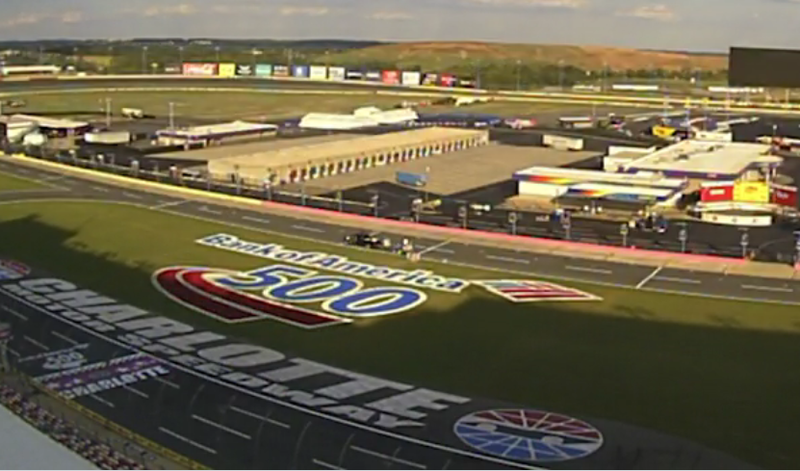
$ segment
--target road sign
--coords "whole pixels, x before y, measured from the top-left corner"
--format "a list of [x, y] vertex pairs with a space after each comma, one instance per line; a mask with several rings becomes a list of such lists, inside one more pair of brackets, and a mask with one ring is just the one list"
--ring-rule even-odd
[[687, 228], [682, 228], [679, 233], [679, 240], [682, 242], [684, 242], [688, 240], [688, 231], [685, 229]]
[[749, 234], [746, 232], [744, 232], [741, 237], [741, 245], [746, 246], [749, 244]]
[[620, 234], [624, 236], [628, 234], [629, 232], [629, 228], [628, 224], [624, 223], [620, 225]]
[[514, 224], [516, 223], [518, 219], [517, 220], [518, 217], [516, 212], [510, 212], [508, 215], [508, 219], [509, 223]]
[[459, 206], [458, 213], [459, 217], [462, 218], [466, 217], [467, 212], [467, 208], [465, 206], [461, 206], [460, 208]]

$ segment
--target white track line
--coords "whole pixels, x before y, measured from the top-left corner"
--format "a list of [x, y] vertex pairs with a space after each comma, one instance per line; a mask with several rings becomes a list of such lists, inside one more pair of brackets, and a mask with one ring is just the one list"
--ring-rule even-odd
[[740, 285], [744, 289], [757, 290], [766, 291], [779, 292], [783, 292], [790, 293], [794, 290], [789, 288], [775, 287], [755, 285]]
[[292, 225], [291, 228], [304, 231], [316, 233], [323, 233], [326, 231], [322, 229], [305, 226], [299, 225]]
[[89, 394], [91, 395], [87, 396], [109, 407], [114, 408], [115, 408], [115, 405], [111, 402], [94, 394]]
[[575, 271], [602, 274], [612, 274], [613, 271], [605, 269], [601, 269], [588, 267], [572, 266], [565, 266], [565, 269]]
[[249, 435], [234, 429], [228, 427], [213, 421], [204, 417], [192, 414], [193, 419], [226, 432], [233, 435], [237, 436], [246, 440], [252, 440], [252, 437]]
[[289, 429], [292, 427], [288, 424], [272, 419], [268, 417], [262, 416], [247, 410], [234, 406], [230, 406], [229, 409], [241, 414], [263, 421], [270, 424], [278, 426], [284, 428]]
[[523, 264], [527, 264], [531, 263], [528, 260], [511, 258], [511, 257], [496, 256], [492, 255], [486, 255], [485, 258], [498, 261], [516, 263]]
[[198, 443], [171, 430], [167, 429], [163, 427], [159, 427], [160, 431], [177, 439], [212, 454], [217, 454], [217, 451], [211, 448]]
[[165, 208], [172, 207], [188, 202], [185, 200], [181, 200], [177, 201], [171, 201], [160, 204], [155, 205], [150, 207], [149, 209], [154, 210], [162, 209]]
[[51, 334], [56, 337], [69, 343], [74, 346], [79, 344], [79, 342], [78, 342], [73, 339], [72, 339], [67, 336], [56, 331], [51, 331]]
[[23, 338], [30, 343], [44, 350], [49, 351], [50, 349], [48, 346], [26, 335], [23, 335]]
[[173, 388], [174, 389], [180, 389], [179, 385], [170, 381], [159, 377], [155, 377], [154, 379], [158, 382], [159, 382]]
[[636, 285], [636, 289], [640, 289], [641, 288], [651, 280], [665, 267], [661, 266], [660, 266], [656, 268], [656, 269], [643, 279]]
[[126, 192], [122, 192], [123, 195], [130, 198], [140, 200], [144, 198], [143, 196], [137, 194]]
[[371, 450], [365, 449], [358, 446], [351, 446], [350, 449], [369, 455], [391, 461], [408, 466], [420, 469], [427, 469], [424, 465], [417, 463], [405, 460], [391, 456]]
[[328, 469], [332, 469], [339, 470], [343, 469], [343, 468], [336, 466], [318, 459], [312, 459], [312, 462], [317, 465]]
[[269, 224], [271, 220], [262, 218], [249, 216], [242, 216], [242, 219], [248, 221], [260, 223], [265, 224]]
[[208, 213], [212, 214], [221, 215], [222, 213], [222, 211], [215, 210], [211, 209], [206, 206], [200, 206], [198, 209], [199, 211]]
[[18, 318], [23, 321], [27, 321], [28, 317], [21, 313], [9, 307], [3, 306], [2, 305], [2, 309], [6, 312]]
[[95, 186], [90, 186], [91, 189], [97, 191], [105, 193], [109, 193], [110, 191], [109, 189], [101, 187]]
[[127, 390], [132, 393], [145, 399], [149, 399], [150, 397], [149, 395], [131, 386], [126, 385], [122, 385], [123, 389]]
[[699, 280], [684, 278], [671, 277], [663, 276], [655, 276], [652, 280], [660, 281], [680, 283], [691, 284], [701, 284], [701, 281]]
[[432, 251], [441, 251], [440, 248], [448, 244], [453, 240], [451, 239], [450, 239], [429, 247], [425, 249], [420, 252], [419, 253], [420, 256]]

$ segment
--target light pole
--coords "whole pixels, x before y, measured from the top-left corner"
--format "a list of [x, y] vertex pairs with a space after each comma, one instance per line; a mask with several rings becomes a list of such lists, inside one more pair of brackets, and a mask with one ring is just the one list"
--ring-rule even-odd
[[142, 69], [142, 75], [147, 74], [147, 57], [148, 45], [147, 47], [146, 45], [142, 47], [142, 59], [141, 57], [142, 63], [141, 65]]
[[179, 46], [178, 48], [179, 54], [179, 63], [181, 67], [184, 61], [184, 48], [183, 46]]
[[374, 217], [379, 217], [379, 202], [380, 198], [378, 192], [371, 197], [371, 202], [373, 206], [373, 209]]
[[742, 258], [747, 258], [747, 250], [749, 243], [749, 233], [747, 228], [742, 229], [741, 241], [740, 239], [740, 244], [742, 248]]
[[517, 58], [516, 63], [516, 90], [519, 92], [521, 89], [521, 60]]
[[170, 101], [168, 104], [169, 108], [169, 129], [172, 130], [175, 128], [174, 118], [175, 116], [174, 110], [175, 106], [175, 102]]
[[216, 62], [219, 63], [220, 61], [220, 46], [215, 46], [215, 52]]
[[688, 239], [688, 229], [686, 223], [680, 223], [682, 227], [681, 228], [679, 232], [679, 239], [681, 243], [681, 252], [684, 253], [686, 252], [686, 247]]
[[508, 215], [508, 220], [511, 226], [512, 235], [517, 235], [517, 226], [518, 216], [516, 212], [510, 212]]
[[559, 69], [559, 87], [563, 92], [564, 88], [564, 61], [563, 59], [558, 61]]
[[602, 92], [606, 91], [607, 87], [608, 64], [604, 61], [603, 64], [602, 75], [601, 90]]
[[111, 106], [112, 100], [110, 97], [106, 97], [105, 100], [106, 125], [107, 128], [110, 128], [111, 124]]
[[561, 217], [561, 221], [562, 225], [565, 231], [565, 236], [566, 240], [571, 240], [571, 216], [569, 211], [564, 211]]
[[622, 237], [622, 245], [623, 247], [627, 247], [627, 238], [629, 231], [629, 227], [627, 223], [622, 223], [620, 227], [620, 233]]

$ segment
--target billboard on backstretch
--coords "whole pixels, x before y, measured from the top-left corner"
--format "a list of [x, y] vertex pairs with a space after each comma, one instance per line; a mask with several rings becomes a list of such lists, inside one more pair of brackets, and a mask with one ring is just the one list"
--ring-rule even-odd
[[411, 86], [417, 86], [421, 84], [422, 76], [420, 72], [414, 71], [403, 71], [401, 77], [402, 85]]
[[273, 76], [278, 77], [288, 77], [292, 74], [291, 73], [289, 66], [283, 65], [273, 65], [272, 68], [272, 72]]
[[346, 76], [346, 72], [344, 67], [328, 67], [328, 79], [334, 81], [341, 81], [345, 80]]
[[328, 68], [325, 66], [310, 66], [309, 71], [309, 78], [313, 80], [327, 80], [328, 76]]
[[309, 66], [305, 65], [294, 65], [292, 69], [292, 76], [300, 78], [308, 78], [310, 74]]
[[273, 72], [273, 69], [271, 64], [257, 64], [255, 70], [255, 75], [258, 76], [271, 76]]
[[752, 48], [732, 47], [729, 54], [728, 79], [729, 86], [736, 87], [800, 88], [800, 50]]
[[365, 79], [365, 75], [363, 71], [361, 70], [353, 69], [349, 69], [345, 71], [345, 76], [346, 80], [363, 80]]
[[246, 64], [238, 64], [236, 68], [236, 75], [239, 76], [250, 76], [254, 75], [254, 70], [252, 65]]
[[440, 80], [439, 84], [444, 87], [451, 87], [455, 86], [457, 82], [457, 78], [454, 75], [450, 74], [442, 74]]
[[381, 71], [367, 71], [365, 74], [365, 79], [368, 81], [380, 82], [382, 79], [382, 75]]
[[422, 78], [422, 85], [433, 86], [434, 86], [438, 85], [439, 81], [439, 75], [435, 73], [426, 73]]
[[201, 76], [212, 76], [216, 75], [217, 71], [217, 64], [213, 63], [184, 63], [182, 67], [182, 72], [184, 75]]
[[737, 202], [762, 203], [770, 203], [770, 190], [768, 184], [764, 182], [738, 182], [734, 185], [733, 194], [733, 200]]
[[395, 85], [400, 84], [400, 72], [396, 70], [383, 70], [381, 76], [381, 80], [384, 84], [388, 84]]
[[221, 77], [236, 77], [236, 63], [219, 63], [218, 75]]
[[774, 204], [794, 208], [798, 208], [798, 189], [795, 187], [780, 185], [772, 185], [772, 193], [771, 202]]

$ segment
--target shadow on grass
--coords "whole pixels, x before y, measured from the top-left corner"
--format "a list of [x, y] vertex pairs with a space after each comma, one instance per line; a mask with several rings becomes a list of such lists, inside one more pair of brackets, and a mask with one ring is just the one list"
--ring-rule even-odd
[[[736, 329], [723, 312], [711, 314], [719, 316], [719, 328], [654, 322], [652, 311], [631, 309], [618, 300], [614, 308], [626, 312], [627, 317], [605, 317], [583, 313], [565, 304], [544, 304], [521, 308], [482, 294], [460, 303], [457, 312], [438, 312], [425, 308], [383, 320], [310, 332], [268, 320], [241, 326], [227, 326], [178, 306], [161, 295], [151, 286], [150, 275], [158, 266], [127, 260], [124, 253], [93, 253], [90, 247], [80, 247], [69, 241], [76, 235], [30, 217], [0, 223], [0, 253], [28, 264], [37, 269], [135, 305], [205, 328], [364, 373], [476, 397], [488, 397], [576, 415], [599, 417], [637, 425], [693, 440], [766, 467], [794, 468], [800, 465], [800, 450], [795, 441], [796, 418], [800, 416], [800, 337], [793, 333], [774, 333]], [[697, 314], [708, 315], [700, 300]], [[101, 216], [85, 224], [103, 224]], [[159, 240], [151, 240], [153, 250], [158, 250]]]

